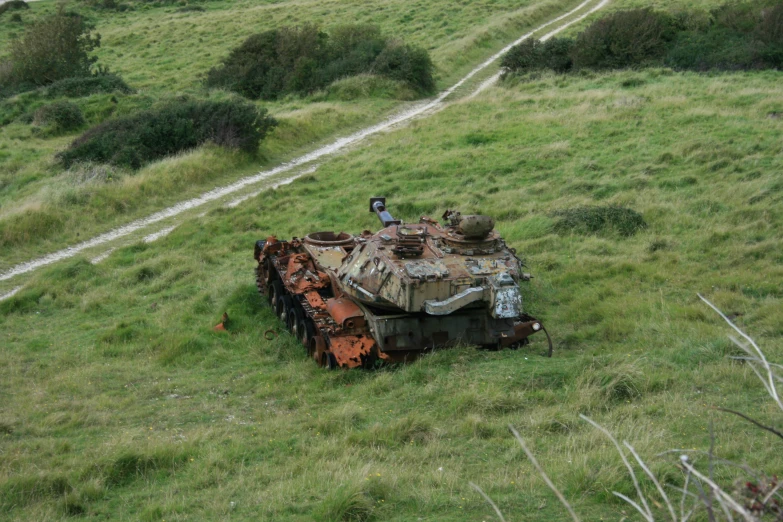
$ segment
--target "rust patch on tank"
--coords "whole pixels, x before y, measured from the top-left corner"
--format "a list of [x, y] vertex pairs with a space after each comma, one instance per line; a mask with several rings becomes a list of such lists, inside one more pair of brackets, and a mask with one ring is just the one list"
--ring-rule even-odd
[[330, 315], [338, 325], [345, 329], [350, 330], [364, 327], [365, 321], [361, 309], [353, 302], [346, 298], [328, 299], [325, 306]]
[[375, 342], [371, 337], [364, 335], [350, 336], [330, 337], [331, 351], [340, 367], [350, 368], [354, 368], [363, 366], [366, 359], [371, 356]]

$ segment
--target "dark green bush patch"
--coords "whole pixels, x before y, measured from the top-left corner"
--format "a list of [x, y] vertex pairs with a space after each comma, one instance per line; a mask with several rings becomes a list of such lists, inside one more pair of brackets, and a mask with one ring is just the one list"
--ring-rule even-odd
[[[754, 0], [749, 2], [724, 4], [708, 13], [694, 11], [672, 16], [646, 8], [614, 12], [596, 21], [576, 37], [576, 41], [554, 38], [546, 42], [527, 40], [512, 48], [501, 60], [505, 78], [526, 75], [532, 72], [545, 69], [560, 73], [576, 70], [584, 72], [588, 70], [615, 69], [665, 65], [674, 69], [703, 71], [710, 70], [747, 70], [783, 67], [783, 3], [770, 4], [769, 0]], [[622, 87], [634, 87], [639, 85], [635, 79], [622, 82]]]
[[1, 15], [8, 11], [15, 10], [25, 9], [29, 9], [29, 5], [25, 1], [21, 0], [10, 0], [0, 5], [0, 15]]
[[421, 48], [395, 42], [388, 43], [383, 51], [377, 57], [371, 67], [371, 72], [396, 80], [403, 81], [422, 92], [430, 92], [434, 90], [435, 84], [432, 75], [433, 65], [427, 51]]
[[647, 225], [642, 216], [632, 209], [612, 205], [610, 206], [586, 206], [560, 210], [552, 213], [552, 217], [559, 218], [554, 225], [554, 230], [559, 233], [596, 234], [607, 232], [614, 232], [624, 237], [632, 236], [640, 230], [645, 229]]
[[66, 101], [58, 101], [41, 107], [34, 112], [32, 123], [37, 126], [45, 128], [46, 132], [50, 134], [55, 134], [72, 131], [77, 129], [85, 124], [85, 120], [81, 110], [76, 104]]
[[505, 70], [520, 73], [525, 73], [545, 69], [550, 69], [559, 73], [569, 72], [573, 66], [571, 55], [573, 49], [574, 41], [568, 38], [552, 38], [544, 42], [529, 38], [513, 48], [501, 58], [501, 65]]
[[378, 27], [373, 25], [354, 25], [338, 27], [328, 34], [312, 23], [297, 27], [284, 27], [252, 35], [226, 57], [220, 66], [212, 68], [207, 74], [205, 83], [209, 87], [226, 89], [251, 99], [275, 99], [288, 93], [309, 94], [324, 87], [339, 79], [369, 73], [404, 82], [420, 92], [431, 92], [434, 88], [433, 65], [426, 50], [383, 37]]
[[574, 66], [578, 68], [608, 69], [641, 66], [660, 60], [666, 52], [669, 43], [675, 36], [673, 20], [667, 15], [646, 8], [615, 12], [594, 22], [577, 37], [572, 53]]
[[57, 155], [66, 168], [79, 161], [90, 161], [125, 166], [136, 169], [149, 162], [196, 147], [208, 141], [225, 147], [236, 148], [249, 153], [256, 153], [259, 143], [277, 123], [265, 110], [250, 103], [239, 100], [217, 102], [188, 100], [171, 101], [157, 109], [140, 112], [131, 116], [108, 121], [90, 129], [72, 143], [68, 149]]
[[101, 93], [112, 93], [117, 92], [125, 94], [131, 94], [136, 91], [128, 86], [122, 78], [114, 74], [107, 73], [85, 77], [67, 78], [53, 83], [44, 89], [44, 96], [48, 98], [66, 97], [73, 98], [83, 97]]

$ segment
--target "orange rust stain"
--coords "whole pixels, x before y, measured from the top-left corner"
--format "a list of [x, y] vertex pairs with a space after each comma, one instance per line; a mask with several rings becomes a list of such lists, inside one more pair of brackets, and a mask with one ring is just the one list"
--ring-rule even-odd
[[289, 257], [286, 268], [286, 274], [285, 278], [291, 292], [297, 294], [316, 289], [323, 288], [329, 285], [330, 281], [328, 275], [318, 270], [315, 266], [311, 257], [307, 254], [298, 253], [300, 254], [293, 254]]
[[370, 355], [375, 344], [375, 340], [368, 336], [359, 335], [357, 336], [343, 336], [330, 338], [331, 352], [334, 356], [339, 366], [349, 368], [355, 368], [362, 366], [362, 355], [366, 356]]
[[319, 310], [326, 310], [327, 306], [320, 295], [317, 291], [307, 291], [304, 295], [308, 302], [314, 309]]
[[337, 298], [327, 299], [326, 305], [326, 309], [336, 323], [347, 329], [362, 328], [365, 324], [364, 316], [360, 308], [352, 301], [348, 299]]

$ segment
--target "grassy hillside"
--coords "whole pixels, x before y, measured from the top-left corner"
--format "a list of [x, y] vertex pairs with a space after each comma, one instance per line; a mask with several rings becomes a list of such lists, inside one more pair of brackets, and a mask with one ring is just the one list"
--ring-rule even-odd
[[[326, 28], [352, 23], [379, 25], [385, 33], [428, 49], [440, 70], [443, 83], [452, 83], [490, 50], [502, 47], [513, 39], [535, 19], [563, 13], [565, 6], [579, 4], [553, 0], [541, 2], [510, 0], [461, 1], [458, 8], [449, 9], [453, 4], [440, 0], [426, 2], [422, 1], [387, 0], [369, 3], [358, 0], [242, 0], [236, 1], [214, 0], [191, 3], [205, 10], [182, 12], [182, 6], [177, 4], [131, 3], [137, 9], [123, 12], [85, 7], [81, 2], [72, 1], [67, 6], [88, 16], [102, 36], [102, 48], [98, 54], [100, 61], [122, 76], [130, 83], [149, 92], [162, 93], [195, 91], [203, 74], [249, 35], [281, 26], [316, 23]], [[26, 21], [55, 10], [55, 2], [30, 3], [31, 9], [22, 13]], [[11, 36], [20, 32], [19, 25], [4, 23], [0, 35], [0, 45], [5, 46]]]
[[[612, 447], [577, 416], [585, 413], [633, 444], [658, 474], [675, 485], [683, 482], [670, 457], [654, 457], [669, 448], [709, 448], [709, 422], [715, 421], [716, 454], [773, 474], [783, 467], [779, 439], [710, 409], [717, 405], [748, 412], [763, 422], [781, 423], [751, 369], [726, 358], [735, 353], [725, 327], [694, 295], [703, 292], [758, 340], [772, 361], [783, 362], [781, 167], [781, 73], [694, 75], [655, 71], [539, 78], [492, 90], [322, 165], [316, 173], [230, 209], [221, 209], [182, 226], [161, 241], [121, 249], [96, 266], [77, 258], [36, 274], [18, 295], [0, 303], [0, 420], [0, 511], [9, 520], [54, 519], [70, 515], [149, 520], [493, 520], [492, 510], [467, 483], [480, 484], [510, 519], [561, 520], [567, 517], [505, 428], [514, 424], [584, 520], [633, 518], [630, 509], [610, 492], [632, 493], [632, 485]], [[556, 340], [555, 357], [544, 359], [542, 338], [523, 351], [483, 352], [467, 347], [438, 352], [412, 364], [373, 371], [320, 371], [287, 334], [266, 342], [264, 331], [281, 328], [254, 292], [252, 242], [275, 232], [283, 238], [323, 229], [358, 231], [377, 226], [365, 203], [373, 195], [387, 195], [391, 212], [407, 221], [452, 208], [495, 215], [502, 235], [524, 256], [535, 278], [525, 292], [528, 310], [543, 318]], [[558, 231], [553, 212], [587, 205], [621, 205], [642, 213], [648, 229], [626, 238], [607, 229], [591, 235]], [[225, 310], [232, 320], [229, 334], [210, 331]], [[739, 470], [718, 466], [718, 480], [729, 485]]]
[[[54, 137], [42, 133], [23, 116], [50, 101], [26, 94], [0, 103], [0, 119], [10, 118], [11, 123], [0, 127], [0, 246], [12, 252], [0, 261], [0, 269], [65, 246], [150, 213], [178, 201], [301, 154], [334, 137], [375, 122], [414, 97], [412, 92], [395, 84], [361, 78], [339, 82], [328, 90], [304, 99], [292, 97], [273, 103], [263, 103], [282, 124], [261, 146], [257, 155], [228, 154], [206, 147], [150, 165], [138, 172], [90, 167], [66, 171], [53, 159], [56, 152], [65, 148], [82, 130]], [[250, 34], [280, 26], [316, 22], [327, 28], [346, 23], [377, 23], [385, 33], [427, 48], [434, 59], [440, 88], [451, 84], [474, 66], [527, 30], [579, 3], [565, 0], [468, 2], [446, 17], [446, 2], [423, 2], [416, 4], [395, 0], [381, 4], [352, 1], [229, 2], [225, 1], [199, 2], [204, 11], [181, 12], [181, 6], [136, 3], [137, 9], [123, 12], [90, 8], [77, 1], [66, 6], [85, 15], [103, 37], [98, 63], [121, 75], [139, 93], [131, 95], [102, 94], [76, 100], [90, 125], [150, 107], [176, 96], [223, 98], [225, 93], [204, 90], [201, 84], [203, 74]], [[4, 55], [11, 38], [22, 33], [24, 26], [56, 9], [53, 1], [34, 2], [22, 13], [23, 25], [5, 20], [0, 25], [0, 56]]]

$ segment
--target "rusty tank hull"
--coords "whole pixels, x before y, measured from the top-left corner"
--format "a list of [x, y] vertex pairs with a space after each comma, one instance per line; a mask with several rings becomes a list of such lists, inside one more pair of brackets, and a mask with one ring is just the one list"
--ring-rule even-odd
[[542, 331], [548, 336], [550, 357], [553, 345], [541, 321], [523, 312], [519, 284], [530, 279], [530, 275], [522, 272], [523, 264], [494, 229], [494, 222], [486, 216], [463, 216], [458, 212], [446, 211], [443, 224], [424, 216], [416, 224], [405, 224], [393, 218], [386, 209], [384, 198], [371, 198], [370, 209], [380, 217], [383, 228], [374, 234], [368, 231], [356, 236], [343, 232], [314, 232], [300, 239], [280, 240], [274, 236], [256, 242], [254, 254], [258, 288], [280, 319], [319, 365], [329, 368], [371, 367], [380, 362], [401, 362], [414, 359], [426, 351], [462, 342], [492, 349], [517, 348], [527, 343], [530, 335]]

